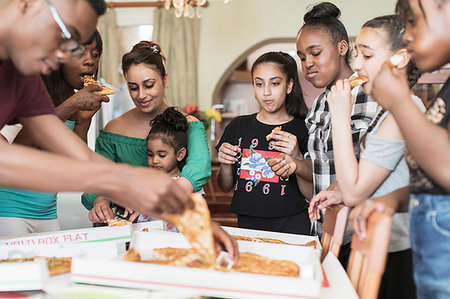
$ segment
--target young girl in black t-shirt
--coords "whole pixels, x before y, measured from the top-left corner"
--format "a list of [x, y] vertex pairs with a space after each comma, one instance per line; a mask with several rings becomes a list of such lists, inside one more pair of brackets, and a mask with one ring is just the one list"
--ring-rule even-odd
[[234, 194], [230, 210], [238, 214], [238, 227], [290, 233], [309, 234], [310, 226], [307, 210], [308, 205], [301, 191], [302, 188], [311, 188], [311, 182], [298, 179], [293, 175], [283, 179], [275, 174], [267, 164], [270, 159], [282, 153], [302, 159], [307, 149], [307, 131], [304, 120], [307, 112], [298, 78], [296, 62], [290, 55], [280, 52], [271, 52], [261, 55], [253, 64], [251, 72], [256, 99], [260, 106], [260, 111], [256, 114], [237, 117], [227, 126], [222, 137], [217, 146], [219, 163], [221, 163], [218, 178], [219, 186], [225, 191], [230, 191], [234, 186]]

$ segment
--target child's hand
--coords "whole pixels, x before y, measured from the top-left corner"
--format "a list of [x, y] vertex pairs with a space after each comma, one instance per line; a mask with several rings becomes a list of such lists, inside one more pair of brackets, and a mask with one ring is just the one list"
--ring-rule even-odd
[[124, 213], [122, 216], [125, 218], [128, 216], [129, 216], [128, 220], [132, 222], [134, 222], [134, 221], [141, 213], [128, 208], [125, 208]]
[[378, 73], [373, 80], [372, 87], [372, 92], [371, 96], [386, 110], [392, 110], [393, 106], [398, 105], [402, 106], [402, 100], [410, 100], [410, 89], [405, 74], [399, 69], [395, 67], [390, 66], [388, 62], [385, 62]]
[[350, 117], [353, 107], [354, 100], [351, 94], [351, 89], [349, 81], [347, 79], [343, 80], [338, 80], [331, 88], [331, 92], [327, 100], [331, 114], [344, 116], [345, 117]]
[[276, 175], [281, 176], [279, 177], [285, 178], [291, 175], [296, 171], [297, 167], [295, 161], [292, 157], [287, 155], [283, 153], [282, 153], [277, 157], [273, 158], [268, 161], [268, 165], [271, 167], [272, 171], [276, 173]]
[[294, 158], [301, 158], [301, 154], [299, 150], [297, 138], [296, 136], [292, 134], [285, 131], [278, 130], [274, 130], [271, 134], [271, 138], [275, 140], [273, 143], [274, 149], [293, 157]]
[[237, 157], [238, 153], [242, 150], [237, 146], [234, 146], [229, 143], [224, 142], [221, 146], [220, 146], [218, 154], [218, 160], [220, 163], [225, 164], [231, 165], [233, 164], [238, 160]]
[[332, 205], [343, 203], [342, 195], [340, 191], [323, 190], [313, 197], [310, 202], [308, 210], [310, 220], [320, 220], [320, 210]]
[[93, 223], [107, 223], [109, 220], [114, 218], [113, 212], [110, 207], [110, 201], [109, 201], [104, 198], [100, 196], [93, 201], [93, 208], [90, 210], [89, 215], [89, 220]]

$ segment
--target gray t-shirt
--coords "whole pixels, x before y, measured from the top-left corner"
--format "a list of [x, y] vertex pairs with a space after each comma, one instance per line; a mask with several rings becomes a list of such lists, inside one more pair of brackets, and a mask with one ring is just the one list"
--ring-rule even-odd
[[[388, 116], [389, 112], [385, 112], [381, 117], [373, 129], [371, 133], [367, 135], [365, 146], [361, 154], [361, 159], [364, 159], [378, 166], [391, 171], [387, 178], [383, 182], [370, 197], [379, 197], [395, 190], [409, 185], [409, 169], [404, 157], [405, 143], [403, 140], [391, 140], [377, 137], [376, 134], [383, 120]], [[393, 218], [388, 252], [395, 252], [405, 250], [410, 248], [409, 229], [409, 213], [396, 213]], [[419, 98], [412, 96], [412, 98], [422, 111], [426, 110]]]

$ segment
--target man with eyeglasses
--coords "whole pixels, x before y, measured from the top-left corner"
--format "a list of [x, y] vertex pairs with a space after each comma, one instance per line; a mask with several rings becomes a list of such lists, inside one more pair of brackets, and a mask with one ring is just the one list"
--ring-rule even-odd
[[[8, 144], [4, 139], [0, 137], [0, 186], [33, 190], [43, 192], [81, 191], [101, 194], [115, 202], [146, 214], [161, 217], [161, 213], [181, 213], [185, 207], [192, 208], [192, 202], [186, 193], [169, 177], [145, 167], [137, 168], [126, 165], [116, 164], [93, 152], [56, 117], [52, 102], [38, 73], [47, 74], [56, 69], [70, 55], [76, 56], [83, 55], [84, 49], [82, 45], [94, 32], [98, 17], [106, 11], [105, 0], [0, 0], [0, 129], [6, 124], [21, 123], [32, 139], [43, 151]], [[217, 225], [213, 225], [214, 235], [217, 241], [236, 259], [237, 255], [237, 244]]]

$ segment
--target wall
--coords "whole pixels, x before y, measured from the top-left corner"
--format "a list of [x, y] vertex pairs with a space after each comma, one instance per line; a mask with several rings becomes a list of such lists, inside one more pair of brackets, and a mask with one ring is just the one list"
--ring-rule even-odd
[[[202, 110], [208, 108], [213, 104], [212, 94], [217, 83], [230, 64], [244, 52], [254, 45], [265, 40], [273, 38], [281, 38], [296, 37], [297, 32], [303, 23], [302, 19], [308, 5], [316, 3], [320, 1], [302, 0], [232, 0], [226, 4], [221, 1], [212, 0], [204, 11], [201, 23], [199, 54], [199, 104]], [[333, 2], [341, 9], [342, 15], [340, 19], [346, 27], [350, 36], [356, 36], [364, 22], [376, 16], [393, 13], [396, 0], [338, 0]]]

